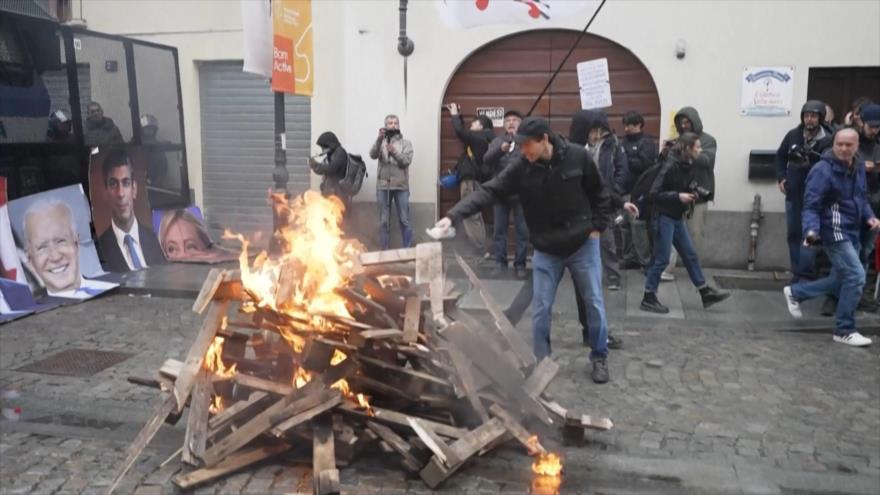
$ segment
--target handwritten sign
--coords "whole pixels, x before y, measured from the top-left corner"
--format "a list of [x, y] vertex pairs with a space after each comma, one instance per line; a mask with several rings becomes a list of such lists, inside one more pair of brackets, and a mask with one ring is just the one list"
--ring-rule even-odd
[[577, 71], [580, 94], [581, 104], [582, 109], [593, 109], [610, 107], [612, 104], [610, 78], [607, 58], [598, 59], [582, 62], [577, 64]]

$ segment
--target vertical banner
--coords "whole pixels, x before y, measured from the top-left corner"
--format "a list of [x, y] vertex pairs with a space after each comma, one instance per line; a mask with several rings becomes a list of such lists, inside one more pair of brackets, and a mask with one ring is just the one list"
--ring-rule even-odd
[[272, 6], [273, 41], [272, 58], [272, 91], [312, 96], [313, 92], [313, 51], [311, 5], [311, 0], [273, 0]]
[[273, 56], [272, 23], [270, 0], [241, 0], [241, 7], [244, 48], [243, 52], [244, 56], [243, 71], [263, 76], [268, 79], [272, 77]]

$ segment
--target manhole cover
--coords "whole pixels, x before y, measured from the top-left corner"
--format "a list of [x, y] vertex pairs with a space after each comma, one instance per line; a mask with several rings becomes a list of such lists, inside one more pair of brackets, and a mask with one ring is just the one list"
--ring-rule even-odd
[[790, 282], [783, 280], [779, 280], [759, 278], [720, 276], [715, 276], [714, 278], [719, 287], [724, 289], [733, 290], [760, 291], [767, 291], [772, 292], [781, 291]]
[[17, 371], [69, 376], [84, 377], [91, 376], [101, 371], [128, 359], [135, 354], [122, 352], [78, 349], [70, 349], [55, 354], [17, 369]]

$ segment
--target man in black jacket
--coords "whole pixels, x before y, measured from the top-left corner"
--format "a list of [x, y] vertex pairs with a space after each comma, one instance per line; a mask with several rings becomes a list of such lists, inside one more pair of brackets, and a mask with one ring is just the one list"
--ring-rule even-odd
[[[526, 275], [526, 260], [528, 241], [528, 229], [526, 225], [522, 206], [517, 197], [513, 197], [507, 200], [495, 203], [493, 212], [494, 226], [494, 253], [496, 264], [496, 271], [500, 272], [507, 269], [507, 235], [510, 218], [512, 212], [516, 236], [516, 244], [514, 260], [515, 276], [523, 279]], [[484, 163], [490, 170], [493, 177], [498, 175], [502, 171], [512, 164], [522, 159], [522, 154], [514, 139], [517, 130], [522, 121], [522, 116], [517, 110], [508, 110], [504, 116], [504, 134], [495, 138], [491, 143], [483, 159]]]
[[[490, 174], [488, 168], [484, 163], [483, 159], [490, 143], [495, 137], [491, 120], [484, 115], [474, 118], [471, 122], [468, 129], [465, 129], [463, 119], [460, 113], [460, 105], [451, 102], [447, 107], [451, 113], [453, 129], [464, 147], [455, 169], [459, 179], [460, 194], [461, 198], [465, 198], [479, 188], [479, 183], [489, 178]], [[486, 233], [482, 212], [478, 211], [474, 214], [461, 220], [468, 238], [479, 256], [483, 256], [487, 252]]]
[[[644, 121], [643, 115], [635, 111], [628, 111], [623, 118], [625, 136], [621, 144], [627, 157], [629, 172], [625, 190], [628, 194], [635, 184], [636, 180], [649, 168], [657, 162], [658, 150], [657, 142], [643, 133]], [[634, 218], [630, 215], [625, 215], [621, 226], [623, 245], [623, 261], [621, 265], [621, 269], [641, 269], [647, 267], [650, 262], [651, 256], [650, 244], [646, 221]]]
[[551, 354], [550, 338], [551, 316], [558, 284], [566, 267], [571, 272], [588, 311], [593, 382], [604, 383], [609, 380], [607, 364], [607, 323], [603, 298], [599, 246], [600, 235], [606, 228], [612, 203], [597, 168], [583, 146], [572, 145], [552, 130], [544, 118], [528, 117], [519, 126], [515, 139], [522, 151], [524, 159], [510, 165], [481, 188], [459, 202], [434, 227], [441, 231], [447, 230], [454, 221], [471, 215], [484, 207], [518, 193], [534, 247], [533, 264], [533, 346], [538, 361]]
[[322, 153], [317, 157], [309, 157], [309, 165], [313, 172], [323, 177], [320, 187], [321, 192], [324, 197], [333, 196], [337, 197], [345, 206], [344, 215], [348, 217], [351, 201], [351, 197], [341, 186], [340, 182], [345, 176], [348, 163], [348, 154], [339, 141], [336, 135], [332, 132], [324, 132], [318, 137], [316, 144], [322, 149]]
[[776, 152], [775, 162], [776, 176], [779, 189], [785, 196], [785, 208], [792, 283], [797, 283], [802, 277], [813, 278], [815, 253], [813, 249], [804, 246], [802, 240], [802, 213], [805, 183], [808, 172], [820, 160], [822, 152], [831, 145], [831, 130], [823, 125], [826, 113], [825, 104], [817, 100], [810, 100], [803, 105], [800, 114], [800, 124], [787, 133]]

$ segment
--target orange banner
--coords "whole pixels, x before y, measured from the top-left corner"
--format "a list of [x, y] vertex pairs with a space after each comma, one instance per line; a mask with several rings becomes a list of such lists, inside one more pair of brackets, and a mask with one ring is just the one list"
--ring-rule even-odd
[[273, 0], [272, 5], [273, 33], [273, 55], [272, 90], [294, 94], [311, 96], [313, 92], [313, 52], [311, 0]]

